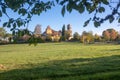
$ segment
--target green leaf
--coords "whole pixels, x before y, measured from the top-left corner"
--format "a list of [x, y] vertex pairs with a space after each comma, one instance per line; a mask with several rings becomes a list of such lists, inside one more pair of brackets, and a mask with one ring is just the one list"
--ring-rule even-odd
[[15, 31], [12, 31], [12, 35], [15, 35]]
[[59, 3], [59, 0], [56, 0], [57, 3]]
[[29, 12], [27, 18], [31, 18], [31, 16]]
[[99, 10], [100, 13], [105, 12], [105, 8], [104, 7], [100, 7]]
[[0, 17], [2, 17], [2, 13], [0, 9]]
[[14, 12], [17, 12], [18, 10], [19, 9], [14, 9]]
[[59, 3], [62, 5], [67, 1], [65, 0], [64, 0]]
[[14, 22], [13, 27], [16, 28], [16, 23], [15, 24]]
[[83, 13], [85, 9], [83, 4], [80, 3], [79, 6], [79, 12], [82, 13]]
[[63, 17], [65, 13], [65, 4], [62, 9], [62, 13], [61, 11]]
[[6, 11], [5, 7], [2, 7], [2, 12], [5, 13], [6, 13]]
[[12, 27], [11, 26], [10, 24], [12, 23], [8, 22], [7, 27], [8, 28]]
[[120, 17], [118, 20], [118, 23], [120, 23]]
[[26, 13], [27, 12], [26, 9], [22, 8], [22, 15], [24, 16]]
[[91, 3], [87, 2], [86, 1], [85, 7], [86, 5], [86, 9], [89, 13], [91, 7]]
[[5, 22], [3, 25], [3, 27], [6, 27], [8, 23], [9, 22]]
[[102, 0], [103, 4], [108, 5], [110, 3], [108, 1], [110, 0]]
[[114, 20], [114, 17], [112, 15], [109, 19], [109, 21], [111, 24]]
[[21, 16], [24, 16], [27, 12], [27, 10], [23, 8], [22, 8], [20, 9], [19, 9], [18, 13], [23, 15]]
[[14, 29], [15, 28], [11, 28], [10, 31], [13, 31]]
[[96, 27], [100, 26], [100, 22], [94, 21], [94, 26]]
[[70, 14], [72, 12], [72, 8], [71, 8], [70, 4], [67, 4], [67, 12], [68, 10]]
[[95, 11], [96, 7], [95, 6], [91, 6], [89, 10], [89, 13], [91, 13]]
[[91, 19], [91, 17], [89, 20], [85, 21], [84, 25], [82, 26], [85, 27], [89, 24], [89, 23]]
[[16, 21], [18, 26], [19, 28], [21, 25], [21, 21], [19, 20]]
[[11, 23], [13, 23], [14, 19], [13, 21], [13, 18], [10, 18], [9, 21]]

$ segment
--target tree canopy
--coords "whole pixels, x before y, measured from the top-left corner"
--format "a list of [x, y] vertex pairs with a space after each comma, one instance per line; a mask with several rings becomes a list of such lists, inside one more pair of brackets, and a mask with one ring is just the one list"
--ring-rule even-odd
[[4, 37], [6, 33], [5, 29], [0, 27], [0, 37]]
[[[94, 26], [97, 27], [101, 25], [104, 21], [109, 20], [110, 24], [111, 23], [116, 19], [118, 20], [118, 23], [120, 23], [120, 0], [115, 0], [117, 1], [111, 0], [63, 0], [60, 2], [60, 6], [61, 5], [63, 6], [62, 11], [62, 13], [63, 17], [66, 11], [67, 11], [71, 13], [73, 9], [74, 10], [78, 11], [80, 14], [81, 14], [85, 12], [85, 11], [89, 13], [87, 14], [94, 14], [94, 16], [89, 18], [84, 24], [83, 27], [84, 25], [84, 27], [88, 25], [90, 21], [93, 21], [94, 22]], [[111, 13], [108, 14], [104, 17], [100, 17], [99, 14], [105, 13], [106, 9], [105, 7], [108, 6], [110, 8], [111, 12]], [[114, 4], [114, 7], [111, 5]]]
[[[4, 22], [3, 27], [6, 27], [11, 28], [12, 31], [16, 30], [15, 29], [20, 27], [24, 25], [25, 26], [30, 22], [32, 17], [34, 16], [32, 15], [39, 15], [43, 12], [48, 10], [52, 8], [53, 6], [60, 5], [62, 6], [61, 13], [64, 17], [66, 11], [68, 11], [70, 13], [74, 10], [78, 11], [81, 14], [85, 12], [85, 11], [89, 13], [87, 14], [94, 14], [94, 16], [89, 18], [86, 22], [85, 20], [84, 26], [83, 24], [84, 27], [88, 25], [90, 21], [93, 21], [95, 27], [97, 27], [99, 26], [107, 20], [111, 23], [115, 20], [118, 20], [119, 24], [120, 22], [120, 0], [116, 0], [116, 2], [113, 1], [115, 0], [52, 0], [48, 1], [40, 0], [12, 0], [14, 1], [8, 0], [3, 0], [1, 1], [0, 2], [0, 17], [3, 17], [1, 16], [6, 15], [8, 17], [8, 21], [6, 22]], [[105, 13], [106, 9], [105, 7], [107, 6], [111, 9], [111, 13], [109, 13], [104, 17], [100, 17], [99, 14]], [[13, 12], [18, 14], [19, 16], [17, 18], [13, 18], [11, 15], [10, 17], [7, 11], [8, 9], [13, 11]], [[114, 4], [114, 6], [111, 5]]]

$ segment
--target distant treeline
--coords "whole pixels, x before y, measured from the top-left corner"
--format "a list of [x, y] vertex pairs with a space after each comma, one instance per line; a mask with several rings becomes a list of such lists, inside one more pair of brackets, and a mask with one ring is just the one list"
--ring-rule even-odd
[[[54, 42], [69, 41], [74, 42], [76, 41], [87, 44], [91, 43], [100, 42], [104, 42], [108, 43], [113, 42], [119, 42], [120, 40], [120, 34], [114, 29], [108, 29], [103, 31], [102, 34], [102, 35], [95, 34], [95, 36], [92, 31], [86, 32], [87, 31], [83, 31], [81, 35], [77, 32], [73, 33], [72, 37], [69, 40], [68, 38], [69, 36], [67, 32], [66, 33], [64, 29], [64, 36], [63, 34], [63, 30], [62, 33], [60, 36], [60, 37], [59, 39], [57, 35], [53, 37], [52, 35], [43, 36], [42, 34], [34, 34], [35, 32], [34, 33], [30, 33], [30, 31], [26, 29], [25, 30], [21, 30], [17, 31], [12, 34], [8, 34], [5, 30], [4, 28], [0, 28], [0, 42], [1, 44], [5, 43], [3, 44], [8, 43], [39, 43], [50, 42]], [[53, 39], [54, 37], [54, 41]]]

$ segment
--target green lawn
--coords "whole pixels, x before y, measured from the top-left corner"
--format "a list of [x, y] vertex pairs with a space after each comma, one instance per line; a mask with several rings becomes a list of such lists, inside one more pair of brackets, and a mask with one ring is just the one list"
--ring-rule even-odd
[[86, 45], [78, 43], [42, 43], [44, 44], [39, 44], [36, 46], [30, 46], [27, 44], [20, 44], [4, 45], [0, 45], [0, 65], [2, 65], [2, 67], [0, 67], [0, 80], [119, 80], [120, 78], [120, 45], [94, 45], [96, 44]]

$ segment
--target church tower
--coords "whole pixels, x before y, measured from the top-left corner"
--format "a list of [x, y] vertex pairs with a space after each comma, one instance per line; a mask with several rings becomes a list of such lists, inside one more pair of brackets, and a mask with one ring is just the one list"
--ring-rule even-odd
[[41, 25], [36, 25], [34, 32], [34, 34], [39, 35], [41, 34]]
[[72, 37], [72, 29], [70, 24], [67, 25], [67, 31], [68, 39], [69, 41]]

